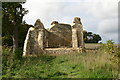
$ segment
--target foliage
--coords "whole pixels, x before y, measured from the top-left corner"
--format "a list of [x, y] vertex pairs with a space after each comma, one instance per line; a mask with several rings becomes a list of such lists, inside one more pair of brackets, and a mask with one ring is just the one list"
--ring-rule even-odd
[[24, 15], [29, 11], [25, 10], [26, 9], [21, 7], [23, 6], [21, 4], [23, 3], [14, 2], [8, 3], [10, 2], [4, 2], [6, 3], [2, 3], [2, 22], [3, 26], [2, 24], [2, 29], [3, 35], [2, 33], [3, 36], [7, 34], [12, 35], [13, 33], [14, 23], [18, 24], [16, 27], [22, 23], [22, 19]]
[[99, 34], [93, 34], [92, 32], [88, 32], [84, 30], [83, 33], [84, 37], [83, 35], [84, 39], [84, 42], [87, 43], [97, 43], [102, 40], [102, 39]]
[[2, 45], [3, 45], [6, 46], [4, 45], [8, 46], [12, 46], [13, 45], [12, 38], [9, 34], [7, 34], [3, 36], [2, 39]]
[[7, 21], [11, 23], [15, 23], [14, 22], [19, 24], [22, 23], [22, 19], [24, 15], [29, 11], [25, 10], [25, 8], [22, 8], [22, 4], [24, 3], [19, 2], [15, 3], [17, 2], [10, 2], [12, 3], [6, 2], [2, 4], [2, 8], [3, 20], [6, 18], [9, 19]]
[[[28, 30], [30, 26], [33, 26], [31, 25], [25, 24], [21, 24], [18, 30], [18, 36], [19, 34], [18, 38], [19, 40], [18, 41], [19, 47], [23, 47], [24, 41]], [[10, 34], [6, 34], [2, 36], [2, 45], [11, 46], [13, 45], [12, 36]], [[3, 32], [3, 34], [4, 34], [4, 33]]]
[[19, 37], [18, 35], [19, 40], [18, 41], [19, 47], [23, 47], [24, 43], [28, 30], [32, 25], [25, 24], [21, 24], [21, 28], [20, 26], [18, 32]]
[[2, 33], [3, 31], [2, 37], [6, 37], [6, 35], [8, 35], [11, 41], [12, 38], [13, 42], [13, 48], [15, 51], [18, 47], [18, 30], [21, 25], [22, 21], [24, 15], [27, 14], [28, 11], [24, 9], [26, 8], [22, 8], [22, 4], [24, 3], [21, 2], [6, 2], [2, 3], [2, 25], [3, 23], [2, 28]]
[[12, 49], [10, 48], [4, 48], [3, 51], [3, 78], [117, 78], [118, 70], [117, 72], [118, 68], [117, 63], [116, 63], [111, 66], [111, 62], [109, 58], [108, 60], [110, 54], [104, 54], [103, 51], [99, 50], [97, 52], [93, 51], [89, 51], [86, 53], [79, 53], [67, 54], [58, 56], [42, 55], [44, 56], [35, 57], [31, 56], [27, 57], [22, 57], [22, 59], [16, 59], [16, 57], [13, 57], [13, 54], [11, 52]]
[[102, 44], [102, 48], [104, 52], [105, 53], [110, 55], [110, 58], [109, 58], [112, 62], [117, 63], [118, 63], [118, 57], [119, 53], [118, 46], [115, 46], [113, 40], [110, 40], [106, 41], [106, 44]]
[[17, 52], [13, 53], [12, 48], [13, 47], [7, 47], [3, 46], [3, 50], [2, 55], [3, 56], [2, 61], [2, 71], [3, 69], [2, 73], [3, 75], [6, 74], [8, 74], [5, 76], [10, 77], [12, 74], [11, 75], [12, 71], [12, 70], [20, 66], [20, 62], [22, 58], [22, 54], [21, 56], [22, 52], [23, 51], [19, 49], [15, 51]]

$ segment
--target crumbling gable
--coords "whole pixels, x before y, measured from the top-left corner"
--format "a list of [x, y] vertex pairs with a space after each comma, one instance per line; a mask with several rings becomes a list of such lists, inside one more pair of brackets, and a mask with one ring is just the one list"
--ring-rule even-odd
[[[84, 47], [83, 44], [83, 27], [81, 21], [79, 17], [75, 17], [73, 20], [72, 25], [60, 23], [56, 21], [53, 21], [51, 24], [51, 28], [48, 30], [45, 29], [44, 26], [40, 20], [41, 19], [37, 19], [34, 25], [34, 27], [30, 27], [29, 29], [24, 43], [23, 56], [30, 55], [37, 55], [41, 54], [46, 53], [46, 52], [47, 48], [73, 48], [79, 49]], [[51, 52], [49, 51], [47, 51], [47, 52]], [[68, 49], [70, 50], [72, 49]], [[78, 49], [77, 51], [79, 51]]]

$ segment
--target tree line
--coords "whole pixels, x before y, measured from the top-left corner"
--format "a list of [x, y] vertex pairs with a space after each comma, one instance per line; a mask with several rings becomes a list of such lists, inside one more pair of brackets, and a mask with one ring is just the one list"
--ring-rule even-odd
[[91, 32], [86, 32], [88, 31], [84, 30], [83, 33], [84, 42], [87, 43], [97, 43], [102, 40], [101, 36], [99, 34], [95, 34]]

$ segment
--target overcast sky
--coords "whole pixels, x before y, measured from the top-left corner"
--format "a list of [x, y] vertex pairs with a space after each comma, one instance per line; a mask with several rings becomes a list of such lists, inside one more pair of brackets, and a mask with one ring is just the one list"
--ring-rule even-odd
[[25, 8], [28, 10], [29, 10], [29, 12], [24, 18], [25, 21], [29, 24], [30, 24], [34, 25], [35, 21], [39, 18], [42, 22], [44, 24], [45, 28], [50, 28], [50, 25], [52, 21], [58, 21], [60, 23], [66, 23], [71, 24], [74, 17], [80, 17], [82, 21], [83, 27], [84, 25], [84, 30], [90, 31], [94, 33], [100, 34], [103, 40], [101, 41], [104, 42], [111, 39], [115, 42], [118, 42], [118, 1], [120, 0], [27, 0], [25, 4], [22, 6]]

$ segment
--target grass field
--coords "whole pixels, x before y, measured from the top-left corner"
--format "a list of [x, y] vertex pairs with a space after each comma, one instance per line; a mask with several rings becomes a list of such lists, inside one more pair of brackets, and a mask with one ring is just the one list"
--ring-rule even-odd
[[95, 43], [91, 43], [90, 45], [90, 43], [86, 43], [85, 46], [85, 48], [89, 48], [93, 49], [94, 48], [102, 46], [101, 45], [101, 44], [96, 43], [95, 45]]
[[11, 49], [9, 48], [5, 48], [7, 49], [3, 49], [3, 78], [117, 78], [118, 76], [118, 64], [111, 61], [110, 58], [111, 57], [110, 54], [106, 53], [104, 50], [100, 49], [96, 51], [93, 50], [86, 53], [79, 53], [69, 54], [58, 56], [54, 56], [44, 55], [37, 57], [22, 57], [19, 59], [13, 57], [15, 56], [11, 53]]

